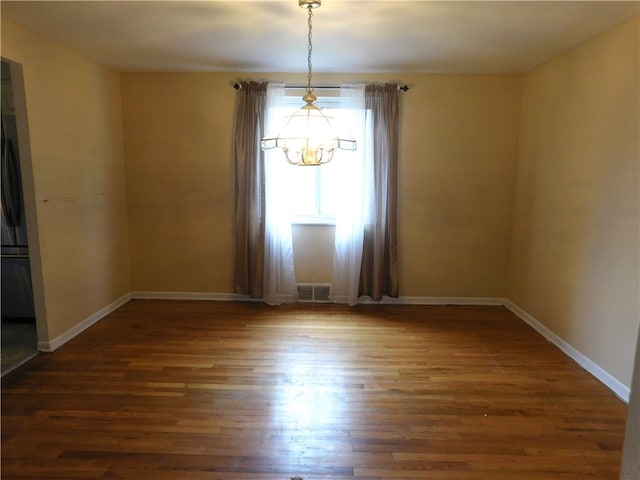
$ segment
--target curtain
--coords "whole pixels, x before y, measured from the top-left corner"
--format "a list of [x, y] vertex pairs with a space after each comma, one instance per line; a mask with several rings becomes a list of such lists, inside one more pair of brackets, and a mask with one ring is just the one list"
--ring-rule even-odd
[[240, 85], [237, 102], [234, 135], [235, 191], [235, 260], [234, 291], [239, 294], [248, 295], [252, 298], [263, 298], [265, 227], [265, 187], [264, 156], [259, 143], [264, 134], [264, 126], [267, 82], [242, 81]]
[[[331, 294], [332, 301], [355, 305], [359, 296], [368, 296], [377, 301], [384, 295], [398, 297], [397, 248], [397, 179], [399, 114], [397, 84], [343, 87], [343, 107], [349, 114], [348, 124], [356, 126], [353, 133], [359, 146], [357, 152], [342, 152], [337, 160], [343, 164], [342, 182], [335, 189], [342, 207], [336, 221], [336, 236]], [[283, 196], [287, 189], [277, 181], [284, 177], [279, 170], [287, 165], [276, 153], [265, 155], [259, 145], [267, 127], [273, 128], [284, 94], [283, 85], [267, 87], [266, 82], [241, 82], [235, 122], [235, 202], [236, 250], [234, 291], [275, 304], [297, 301], [290, 222], [287, 198]]]
[[397, 189], [399, 121], [398, 88], [397, 84], [387, 84], [383, 85], [367, 85], [365, 91], [365, 105], [372, 118], [371, 130], [373, 166], [373, 216], [365, 225], [359, 289], [359, 294], [368, 296], [377, 301], [381, 300], [383, 295], [398, 297], [397, 223]]
[[[292, 242], [291, 211], [291, 201], [286, 169], [292, 168], [283, 157], [283, 153], [279, 150], [269, 150], [265, 156], [265, 197], [266, 201], [264, 267], [264, 301], [271, 305], [275, 305], [297, 301], [297, 293]], [[267, 131], [275, 130], [284, 117], [283, 107], [285, 94], [284, 84], [269, 84], [267, 88], [267, 96], [266, 121]]]
[[346, 85], [341, 87], [340, 108], [344, 115], [345, 128], [349, 129], [357, 143], [357, 149], [352, 152], [338, 152], [333, 162], [340, 173], [336, 176], [337, 184], [332, 188], [340, 207], [336, 216], [333, 264], [330, 298], [335, 303], [357, 304], [359, 293], [360, 270], [362, 258], [363, 236], [365, 223], [370, 222], [371, 214], [372, 175], [371, 136], [367, 134], [368, 119], [366, 114], [364, 85]]

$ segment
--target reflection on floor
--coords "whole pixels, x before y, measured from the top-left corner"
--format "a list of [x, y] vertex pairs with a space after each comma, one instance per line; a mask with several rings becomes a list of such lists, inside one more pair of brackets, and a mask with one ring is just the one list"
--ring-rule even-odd
[[37, 339], [35, 323], [34, 319], [3, 318], [1, 326], [1, 375], [5, 375], [31, 359], [37, 355]]

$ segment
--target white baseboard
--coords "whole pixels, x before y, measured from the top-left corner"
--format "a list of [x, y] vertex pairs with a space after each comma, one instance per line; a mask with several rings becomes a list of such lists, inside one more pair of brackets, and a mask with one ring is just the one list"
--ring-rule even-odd
[[568, 356], [607, 387], [622, 400], [627, 403], [629, 402], [630, 388], [625, 385], [575, 348], [511, 301], [504, 299], [504, 306], [511, 311], [557, 347]]
[[55, 338], [49, 341], [39, 341], [37, 345], [37, 350], [45, 352], [52, 352], [108, 315], [127, 302], [132, 298], [130, 293], [127, 293], [110, 304], [101, 309], [62, 334]]
[[248, 295], [244, 295], [228, 293], [190, 292], [173, 292], [151, 291], [131, 291], [131, 299], [164, 300], [197, 300], [220, 301], [256, 301], [255, 299], [251, 299]]
[[[358, 304], [387, 304], [410, 305], [495, 305], [504, 305], [505, 300], [502, 298], [480, 297], [401, 297], [397, 298], [385, 297], [379, 301], [374, 301], [367, 297], [362, 297], [358, 299]], [[255, 301], [260, 302], [263, 300], [257, 299], [253, 299], [246, 295], [227, 293], [197, 292], [177, 292], [155, 291], [131, 291], [131, 299], [166, 300], [199, 300], [222, 301]]]
[[504, 299], [500, 298], [484, 297], [411, 297], [405, 296], [396, 298], [384, 297], [381, 301], [376, 302], [366, 298], [360, 298], [359, 303], [391, 304], [404, 305], [450, 305], [471, 306], [475, 305], [482, 306], [500, 306], [504, 304]]

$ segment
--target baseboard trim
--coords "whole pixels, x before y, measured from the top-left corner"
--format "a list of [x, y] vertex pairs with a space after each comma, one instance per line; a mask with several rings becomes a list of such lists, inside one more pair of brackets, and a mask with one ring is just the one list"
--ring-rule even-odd
[[359, 303], [364, 304], [415, 305], [450, 305], [471, 306], [475, 305], [480, 306], [502, 306], [505, 300], [501, 298], [483, 297], [413, 297], [407, 296], [397, 298], [387, 297], [383, 297], [381, 301], [374, 301], [367, 297], [358, 299]]
[[37, 350], [44, 352], [53, 352], [61, 346], [84, 331], [121, 306], [131, 300], [131, 293], [127, 293], [113, 302], [101, 309], [62, 334], [49, 341], [39, 341], [37, 344]]
[[263, 301], [253, 299], [246, 295], [226, 293], [194, 292], [177, 292], [155, 291], [131, 291], [131, 299], [162, 300], [196, 300], [219, 301]]
[[532, 316], [511, 301], [504, 299], [504, 306], [556, 346], [564, 353], [611, 390], [615, 395], [628, 404], [630, 395], [630, 388], [625, 385], [593, 361], [587, 357]]
[[[412, 297], [408, 296], [404, 297], [393, 298], [384, 296], [381, 301], [375, 301], [368, 297], [360, 297], [357, 304], [422, 305], [463, 305], [500, 306], [504, 305], [505, 300], [503, 298], [481, 297]], [[261, 302], [264, 300], [258, 299], [253, 299], [246, 295], [227, 293], [199, 292], [178, 292], [156, 291], [131, 291], [131, 299], [162, 300], [198, 300], [221, 301], [244, 301]]]

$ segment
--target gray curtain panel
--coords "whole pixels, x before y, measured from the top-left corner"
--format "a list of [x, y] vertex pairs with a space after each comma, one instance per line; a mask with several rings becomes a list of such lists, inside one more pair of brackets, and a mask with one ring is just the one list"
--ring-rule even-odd
[[397, 84], [385, 84], [383, 85], [367, 85], [365, 91], [365, 105], [371, 115], [373, 131], [373, 155], [375, 212], [373, 222], [365, 225], [363, 251], [360, 278], [359, 295], [368, 296], [377, 301], [384, 295], [395, 297], [399, 296], [397, 246], [397, 188], [399, 125], [399, 93]]
[[267, 82], [242, 81], [238, 93], [234, 135], [235, 179], [235, 232], [236, 238], [234, 291], [239, 294], [248, 295], [252, 298], [263, 298], [263, 291], [265, 228], [265, 174], [263, 154], [259, 143], [264, 134]]

